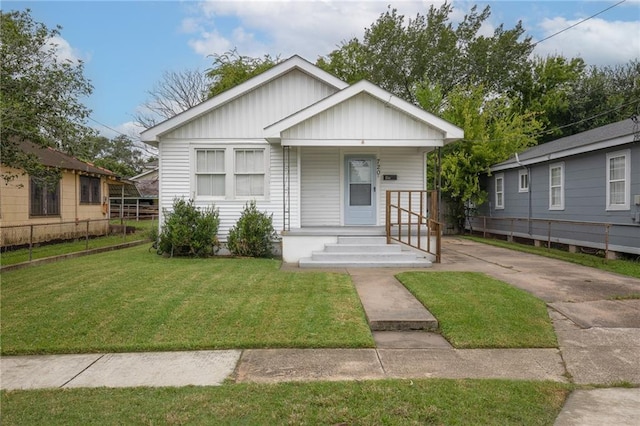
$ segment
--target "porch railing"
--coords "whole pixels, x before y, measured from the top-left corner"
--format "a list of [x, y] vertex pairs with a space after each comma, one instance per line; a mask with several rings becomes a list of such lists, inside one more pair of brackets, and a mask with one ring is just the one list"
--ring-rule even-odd
[[442, 224], [436, 220], [438, 216], [437, 209], [437, 191], [415, 190], [386, 190], [386, 230], [387, 242], [396, 241], [435, 256], [435, 263], [441, 263], [441, 246]]

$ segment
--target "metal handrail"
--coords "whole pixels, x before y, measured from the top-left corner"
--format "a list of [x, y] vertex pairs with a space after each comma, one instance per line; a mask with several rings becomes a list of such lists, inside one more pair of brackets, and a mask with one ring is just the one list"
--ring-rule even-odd
[[[432, 218], [437, 216], [437, 192], [422, 190], [386, 190], [386, 230], [387, 242], [396, 241], [432, 255], [436, 256], [436, 263], [440, 263], [441, 249], [441, 238], [442, 224]], [[427, 248], [423, 247], [422, 242], [423, 232], [427, 234]], [[436, 247], [432, 249], [431, 236], [436, 236]], [[418, 194], [419, 202], [417, 207], [414, 203], [414, 194]], [[416, 231], [417, 242], [414, 242], [413, 237], [414, 227]], [[396, 223], [392, 223], [392, 213], [395, 213]], [[403, 237], [403, 227], [406, 227], [407, 235]], [[392, 232], [393, 227], [397, 228], [397, 234]], [[407, 221], [403, 223], [403, 216], [407, 217]], [[430, 205], [427, 209], [427, 201], [430, 201]], [[427, 228], [423, 231], [423, 227]]]

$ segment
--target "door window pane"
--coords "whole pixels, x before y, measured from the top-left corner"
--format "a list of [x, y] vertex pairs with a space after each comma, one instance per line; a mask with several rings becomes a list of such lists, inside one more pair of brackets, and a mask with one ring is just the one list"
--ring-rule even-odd
[[350, 186], [350, 206], [370, 206], [372, 201], [371, 198], [371, 184], [351, 183]]

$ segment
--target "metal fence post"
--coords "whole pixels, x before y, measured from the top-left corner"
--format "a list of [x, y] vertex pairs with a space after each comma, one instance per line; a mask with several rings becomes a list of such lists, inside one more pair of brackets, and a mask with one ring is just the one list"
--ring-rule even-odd
[[34, 226], [32, 223], [30, 226], [30, 230], [29, 249], [29, 261], [32, 261], [32, 257], [33, 241], [33, 236]]
[[87, 219], [86, 226], [85, 243], [85, 250], [88, 250], [89, 242], [89, 225], [90, 221], [91, 220]]
[[551, 247], [551, 221], [548, 221], [548, 232], [547, 249], [549, 250]]

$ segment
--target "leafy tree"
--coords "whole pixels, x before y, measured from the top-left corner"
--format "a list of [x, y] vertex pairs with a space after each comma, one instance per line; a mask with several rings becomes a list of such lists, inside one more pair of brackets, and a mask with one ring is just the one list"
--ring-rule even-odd
[[[536, 144], [536, 137], [544, 126], [537, 118], [537, 114], [532, 112], [520, 113], [514, 108], [512, 100], [505, 96], [488, 97], [484, 86], [471, 86], [465, 87], [460, 85], [450, 92], [443, 109], [439, 111], [444, 118], [465, 130], [465, 139], [444, 147], [441, 166], [442, 190], [450, 210], [447, 218], [462, 230], [466, 214], [465, 207], [470, 204], [481, 204], [486, 200], [487, 194], [479, 185], [479, 175], [488, 172], [491, 165], [506, 160], [514, 153]], [[418, 92], [418, 99], [425, 99], [432, 104], [438, 99], [438, 87], [430, 89], [424, 86]], [[436, 170], [433, 161], [428, 170]]]
[[131, 177], [138, 174], [142, 171], [145, 161], [141, 150], [136, 147], [132, 139], [124, 135], [120, 135], [112, 139], [101, 136], [95, 137], [88, 140], [86, 153], [82, 158], [87, 161], [91, 161], [96, 165], [110, 170], [120, 176], [127, 177]]
[[539, 118], [549, 130], [540, 136], [539, 141], [543, 142], [555, 139], [563, 135], [561, 127], [570, 120], [572, 99], [585, 71], [585, 62], [580, 58], [574, 58], [570, 60], [558, 55], [544, 58], [537, 57], [532, 60], [531, 67], [523, 71], [511, 91], [512, 96], [516, 99], [516, 105], [520, 111], [535, 111], [540, 114]]
[[281, 61], [278, 57], [273, 58], [269, 55], [266, 55], [262, 58], [255, 58], [239, 55], [236, 49], [222, 54], [213, 54], [213, 67], [207, 71], [206, 76], [211, 79], [212, 84], [209, 89], [209, 97], [215, 96], [231, 88], [236, 86], [253, 77], [266, 71]]
[[431, 6], [426, 15], [419, 14], [408, 20], [395, 9], [390, 8], [377, 19], [365, 32], [362, 42], [355, 38], [343, 43], [340, 48], [316, 62], [319, 66], [351, 83], [360, 78], [365, 78], [396, 95], [411, 102], [416, 102], [416, 90], [427, 78], [431, 84], [437, 85], [445, 96], [458, 85], [483, 85], [489, 93], [501, 93], [513, 85], [521, 70], [528, 65], [528, 57], [534, 48], [529, 37], [521, 39], [524, 33], [521, 23], [508, 30], [500, 25], [491, 37], [481, 36], [479, 32], [482, 25], [490, 16], [489, 6], [479, 12], [475, 5], [456, 27], [450, 22], [454, 6], [446, 3], [438, 8]]
[[188, 69], [181, 71], [165, 71], [160, 79], [148, 93], [149, 97], [142, 105], [135, 117], [135, 121], [144, 128], [151, 128], [159, 122], [170, 118], [198, 104], [207, 99], [210, 85], [209, 76], [197, 69]]
[[570, 123], [576, 123], [572, 126], [562, 128], [562, 136], [566, 136], [622, 120], [640, 114], [640, 60], [636, 59], [622, 65], [598, 67], [592, 67], [585, 71], [585, 75], [577, 82], [576, 86], [569, 99], [570, 109], [565, 123], [558, 123], [559, 126]]
[[[0, 138], [3, 164], [24, 170], [31, 175], [56, 179], [59, 175], [42, 167], [35, 158], [24, 153], [20, 148], [21, 141], [30, 141], [38, 145], [55, 147], [72, 155], [76, 153], [79, 141], [85, 140], [93, 131], [85, 124], [90, 112], [79, 100], [92, 93], [92, 85], [83, 75], [83, 62], [59, 59], [53, 40], [60, 35], [61, 27], [50, 29], [43, 24], [34, 22], [28, 9], [24, 11], [0, 12], [2, 39], [0, 46]], [[8, 180], [12, 176], [2, 176]]]

